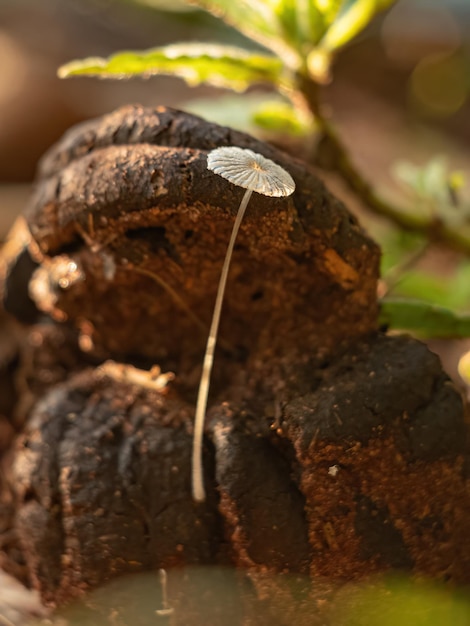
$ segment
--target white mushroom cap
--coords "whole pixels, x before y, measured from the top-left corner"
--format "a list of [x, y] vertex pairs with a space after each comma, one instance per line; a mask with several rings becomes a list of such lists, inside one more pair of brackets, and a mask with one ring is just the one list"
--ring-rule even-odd
[[267, 196], [276, 197], [283, 197], [291, 195], [295, 189], [295, 183], [290, 174], [279, 165], [261, 155], [250, 150], [237, 147], [220, 147], [208, 153], [207, 165], [208, 169], [228, 180], [232, 183], [243, 188], [248, 189]]

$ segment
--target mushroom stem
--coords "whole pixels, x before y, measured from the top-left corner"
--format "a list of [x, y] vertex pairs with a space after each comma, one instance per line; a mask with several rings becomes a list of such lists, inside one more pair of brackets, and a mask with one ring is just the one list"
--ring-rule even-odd
[[206, 496], [204, 485], [202, 462], [202, 452], [203, 434], [210, 380], [218, 331], [224, 295], [231, 258], [236, 238], [249, 201], [253, 191], [247, 188], [240, 204], [227, 249], [219, 281], [211, 325], [207, 342], [198, 394], [195, 416], [192, 457], [192, 489], [193, 499], [197, 502], [203, 502]]

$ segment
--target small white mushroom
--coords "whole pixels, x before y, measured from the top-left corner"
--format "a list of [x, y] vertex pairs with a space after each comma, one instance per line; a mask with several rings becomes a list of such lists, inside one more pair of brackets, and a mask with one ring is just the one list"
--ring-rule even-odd
[[196, 405], [192, 460], [192, 491], [194, 500], [200, 502], [205, 500], [205, 493], [202, 466], [202, 452], [203, 432], [211, 374], [225, 288], [232, 254], [237, 234], [247, 206], [253, 191], [267, 196], [282, 197], [291, 195], [295, 189], [295, 184], [292, 178], [282, 167], [270, 160], [250, 150], [237, 147], [222, 147], [211, 151], [208, 155], [207, 165], [208, 169], [246, 190], [239, 207], [227, 249], [220, 277], [206, 349]]

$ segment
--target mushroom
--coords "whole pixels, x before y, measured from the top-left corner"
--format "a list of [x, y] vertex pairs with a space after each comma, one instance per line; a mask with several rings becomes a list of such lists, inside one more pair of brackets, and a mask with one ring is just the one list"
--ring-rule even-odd
[[246, 189], [245, 193], [240, 203], [223, 264], [218, 286], [211, 325], [207, 342], [197, 400], [195, 416], [192, 457], [192, 489], [193, 499], [197, 502], [205, 501], [205, 493], [202, 468], [202, 443], [210, 380], [225, 289], [232, 253], [240, 225], [253, 192], [274, 197], [287, 197], [295, 191], [295, 184], [291, 176], [279, 165], [252, 150], [235, 147], [220, 147], [208, 153], [207, 168], [236, 185]]

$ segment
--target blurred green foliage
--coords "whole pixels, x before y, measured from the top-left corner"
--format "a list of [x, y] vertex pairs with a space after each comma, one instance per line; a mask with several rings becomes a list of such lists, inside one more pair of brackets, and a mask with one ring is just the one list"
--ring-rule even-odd
[[383, 586], [371, 584], [355, 590], [348, 599], [340, 600], [337, 609], [333, 613], [333, 625], [338, 624], [343, 626], [467, 626], [470, 622], [470, 605], [465, 593], [454, 589], [426, 582], [415, 582], [403, 577], [387, 580]]
[[395, 164], [393, 173], [398, 181], [402, 183], [413, 201], [415, 209], [426, 211], [435, 219], [442, 219], [446, 221], [453, 221], [458, 224], [466, 222], [470, 216], [470, 203], [461, 201], [459, 195], [465, 184], [465, 178], [462, 171], [450, 171], [447, 165], [445, 157], [441, 156], [436, 156], [420, 167], [405, 161], [400, 161]]
[[428, 302], [413, 299], [384, 297], [381, 302], [380, 322], [388, 327], [398, 328], [404, 330], [412, 331], [419, 336], [426, 337], [457, 338], [470, 336], [470, 315], [458, 314], [451, 310]]
[[[307, 75], [316, 82], [327, 82], [330, 77], [330, 67], [335, 52], [346, 44], [366, 26], [377, 12], [393, 4], [396, 0], [192, 0], [191, 4], [213, 13], [256, 42], [272, 52], [266, 56], [266, 63], [270, 62], [273, 53], [280, 59], [285, 71], [277, 75], [277, 84], [280, 89], [287, 85], [295, 89], [295, 73], [299, 72]], [[224, 55], [220, 44], [218, 54], [214, 56], [211, 44], [200, 43], [197, 54], [192, 44], [179, 45], [179, 55], [174, 46], [153, 51], [134, 53], [128, 52], [115, 55], [108, 59], [91, 58], [73, 62], [59, 68], [59, 76], [64, 77], [80, 74], [88, 74], [102, 77], [129, 76], [145, 73], [160, 73], [181, 75], [177, 60], [199, 75], [199, 62], [208, 58], [231, 57], [243, 57], [242, 51], [236, 51], [230, 46]], [[206, 72], [200, 79], [207, 83], [221, 86], [217, 73]], [[245, 53], [247, 77], [250, 75], [251, 65], [248, 57]], [[255, 84], [264, 78], [254, 73], [250, 82]], [[165, 59], [172, 62], [165, 65]]]
[[362, 583], [338, 584], [336, 588], [323, 586], [326, 600], [318, 604], [318, 591], [309, 598], [313, 583], [307, 577], [272, 573], [263, 575], [267, 587], [272, 586], [273, 593], [255, 605], [245, 601], [254, 594], [238, 570], [214, 566], [185, 567], [166, 571], [168, 582], [166, 604], [174, 610], [170, 620], [155, 614], [161, 607], [164, 598], [156, 573], [148, 572], [118, 578], [62, 609], [46, 622], [52, 626], [105, 626], [112, 624], [119, 626], [152, 626], [160, 624], [179, 626], [210, 624], [238, 624], [243, 622], [247, 612], [261, 623], [296, 623], [293, 618], [305, 625], [310, 617], [313, 623], [326, 623], [331, 626], [467, 626], [470, 622], [470, 602], [464, 591], [425, 581], [415, 581], [405, 577], [378, 577]]
[[[470, 260], [464, 256], [442, 255], [439, 263], [420, 264], [421, 259], [429, 252], [429, 240], [422, 236], [395, 230], [389, 230], [383, 241], [382, 272], [387, 294], [381, 305], [381, 321], [389, 327], [408, 330], [423, 338], [436, 337], [470, 337], [470, 316], [465, 313], [470, 304]], [[444, 157], [438, 155], [420, 167], [404, 161], [396, 163], [393, 173], [408, 194], [415, 211], [426, 212], [435, 221], [453, 222], [456, 226], [467, 223], [470, 216], [470, 204], [459, 196], [465, 185], [463, 172], [450, 170]]]

